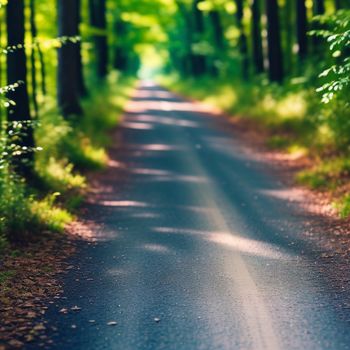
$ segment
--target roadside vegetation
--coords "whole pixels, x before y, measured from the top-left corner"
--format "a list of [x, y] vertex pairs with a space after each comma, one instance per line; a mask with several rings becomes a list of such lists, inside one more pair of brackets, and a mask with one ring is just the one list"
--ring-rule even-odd
[[[81, 16], [71, 17], [80, 12], [78, 5], [61, 2], [58, 9], [58, 22], [47, 22], [46, 17], [56, 18], [55, 1], [48, 4], [32, 1], [0, 2], [0, 21], [4, 24], [0, 28], [0, 87], [0, 172], [0, 254], [11, 252], [15, 249], [40, 240], [43, 232], [62, 232], [68, 223], [75, 219], [75, 213], [88, 187], [86, 174], [91, 171], [102, 169], [107, 165], [108, 157], [106, 149], [109, 145], [109, 131], [118, 124], [125, 104], [133, 90], [135, 79], [131, 70], [121, 72], [109, 66], [103, 46], [104, 37], [96, 37], [91, 28], [101, 24], [91, 23], [86, 10], [82, 11]], [[106, 10], [101, 9], [106, 17]], [[7, 276], [5, 270], [3, 280]]]
[[[201, 53], [202, 71], [198, 73], [198, 63], [192, 70], [190, 64], [183, 70], [178, 71], [169, 76], [161, 76], [160, 83], [185, 96], [189, 96], [213, 105], [243, 121], [250, 120], [250, 127], [266, 131], [267, 136], [266, 143], [269, 147], [290, 153], [296, 158], [307, 158], [309, 166], [295, 176], [298, 182], [311, 188], [330, 193], [333, 197], [334, 206], [343, 218], [350, 216], [350, 81], [349, 77], [350, 69], [350, 9], [344, 4], [327, 0], [310, 2], [298, 1], [284, 1], [282, 5], [276, 2], [274, 6], [278, 17], [271, 18], [271, 9], [261, 1], [253, 1], [250, 7], [246, 1], [236, 1], [237, 9], [242, 11], [236, 12], [236, 33], [234, 38], [228, 39], [232, 27], [226, 28], [225, 22], [227, 14], [214, 2], [201, 2], [203, 27], [199, 36], [211, 49]], [[215, 41], [209, 34], [216, 27], [205, 17], [212, 15], [213, 10], [221, 13], [221, 39], [224, 55], [214, 56]], [[279, 38], [268, 38], [275, 35], [271, 28], [279, 31]], [[277, 57], [269, 51], [276, 50], [275, 44], [279, 47]], [[231, 66], [227, 60], [237, 62]], [[174, 64], [180, 64], [174, 56]], [[287, 10], [289, 21], [285, 21]], [[268, 40], [274, 40], [270, 46]], [[267, 35], [264, 39], [264, 29]]]

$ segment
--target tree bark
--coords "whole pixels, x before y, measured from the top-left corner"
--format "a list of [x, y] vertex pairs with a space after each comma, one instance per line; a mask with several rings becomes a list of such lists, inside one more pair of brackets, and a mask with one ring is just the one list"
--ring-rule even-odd
[[32, 94], [32, 98], [34, 113], [34, 119], [38, 119], [39, 110], [38, 106], [37, 95], [37, 87], [36, 60], [37, 38], [37, 31], [35, 19], [35, 0], [30, 0], [29, 6], [30, 8], [30, 18], [31, 40], [31, 72]]
[[[13, 0], [8, 2], [6, 15], [7, 29], [7, 36], [8, 46], [15, 46], [18, 48], [7, 54], [7, 81], [8, 85], [20, 82], [19, 86], [13, 91], [9, 91], [7, 95], [9, 99], [14, 101], [17, 105], [11, 105], [8, 111], [8, 122], [22, 121], [25, 122], [21, 134], [16, 142], [19, 146], [24, 147], [33, 148], [35, 144], [34, 139], [33, 126], [31, 122], [29, 99], [27, 87], [27, 73], [26, 56], [24, 46], [25, 27], [24, 6], [24, 0]], [[21, 155], [12, 160], [14, 168], [19, 174], [27, 178], [31, 178], [33, 174], [34, 158], [33, 152], [23, 152]], [[10, 124], [9, 129], [12, 129]]]
[[243, 4], [243, 0], [236, 0], [236, 5], [237, 9], [236, 13], [237, 23], [238, 28], [240, 32], [239, 43], [239, 47], [242, 63], [241, 67], [242, 71], [242, 75], [243, 79], [248, 79], [249, 77], [249, 66], [248, 49], [247, 38], [244, 30], [243, 19], [243, 8], [244, 10]]
[[[199, 42], [203, 39], [204, 31], [204, 22], [203, 15], [202, 11], [199, 10], [198, 5], [200, 1], [201, 0], [194, 0], [193, 5], [194, 28], [195, 36], [195, 42]], [[196, 76], [200, 76], [205, 74], [206, 72], [206, 58], [203, 54], [197, 53], [193, 53], [193, 58], [192, 56], [193, 64], [193, 74]]]
[[[79, 95], [80, 97], [84, 97], [88, 95], [88, 93], [87, 88], [85, 83], [83, 66], [82, 53], [82, 48], [81, 41], [77, 42], [78, 48], [77, 62], [78, 68], [78, 89]], [[76, 15], [77, 15], [78, 29], [78, 35], [80, 35], [80, 28], [79, 28], [81, 21], [81, 0], [77, 0], [78, 4], [77, 5], [78, 7]]]
[[99, 30], [98, 34], [94, 35], [94, 40], [96, 49], [97, 71], [97, 76], [102, 79], [106, 77], [108, 72], [108, 54], [107, 31], [106, 4], [106, 0], [89, 0], [90, 25], [95, 28]]
[[298, 50], [298, 54], [300, 61], [303, 61], [306, 57], [308, 52], [307, 23], [307, 12], [305, 2], [305, 0], [296, 0], [296, 13], [297, 19], [296, 17], [297, 25], [297, 36]]
[[292, 75], [294, 68], [294, 56], [293, 48], [295, 40], [295, 34], [294, 36], [295, 28], [295, 22], [294, 18], [295, 14], [294, 7], [294, 0], [286, 0], [284, 8], [284, 17], [283, 15], [284, 23], [285, 43], [284, 51], [283, 51], [285, 74]]
[[313, 5], [313, 14], [316, 15], [321, 15], [325, 13], [325, 4], [324, 0], [314, 0]]
[[261, 19], [261, 13], [260, 0], [253, 0], [252, 5], [252, 43], [254, 63], [255, 68], [255, 72], [259, 74], [264, 72], [264, 66], [263, 47], [262, 42]]
[[220, 13], [216, 10], [213, 10], [209, 12], [209, 18], [210, 18], [213, 30], [214, 43], [215, 51], [214, 55], [212, 56], [211, 69], [214, 76], [218, 76], [220, 72], [217, 63], [219, 61], [223, 58], [225, 48], [224, 39], [224, 33], [221, 21]]
[[[82, 111], [79, 100], [79, 68], [78, 64], [79, 60], [79, 44], [69, 41], [61, 46], [58, 50], [58, 63], [57, 82], [58, 104], [63, 116], [67, 118], [71, 115], [78, 115], [82, 113]], [[59, 37], [75, 37], [79, 35], [78, 22], [78, 18], [79, 4], [78, 0], [58, 0], [58, 19]]]
[[280, 25], [279, 21], [277, 0], [266, 0], [267, 26], [268, 51], [269, 71], [269, 76], [270, 80], [281, 83], [284, 77], [283, 66], [283, 59], [281, 43]]
[[118, 14], [115, 19], [114, 26], [117, 39], [117, 42], [114, 49], [114, 55], [113, 66], [114, 68], [123, 72], [127, 71], [128, 65], [128, 61], [126, 49], [122, 41], [120, 38], [126, 37], [127, 33], [127, 24], [121, 19], [119, 14]]

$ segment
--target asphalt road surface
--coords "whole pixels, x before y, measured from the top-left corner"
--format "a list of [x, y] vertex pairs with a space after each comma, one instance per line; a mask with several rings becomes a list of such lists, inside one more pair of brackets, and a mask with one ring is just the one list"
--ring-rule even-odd
[[[49, 308], [46, 319], [52, 340], [51, 349], [82, 349], [86, 350], [113, 349], [172, 349], [177, 350], [214, 349], [350, 349], [350, 316], [344, 310], [340, 313], [329, 282], [321, 273], [311, 246], [303, 239], [304, 220], [295, 203], [289, 202], [290, 190], [281, 183], [264, 161], [236, 140], [223, 118], [213, 117], [201, 106], [182, 99], [156, 86], [145, 83], [138, 89], [121, 126], [117, 152], [112, 153], [111, 165], [104, 176], [101, 191], [95, 197], [95, 202], [87, 205], [87, 218], [101, 225], [94, 233], [95, 243], [86, 244], [72, 262], [73, 267], [64, 278], [65, 294]], [[67, 314], [58, 311], [63, 308], [68, 308]]]

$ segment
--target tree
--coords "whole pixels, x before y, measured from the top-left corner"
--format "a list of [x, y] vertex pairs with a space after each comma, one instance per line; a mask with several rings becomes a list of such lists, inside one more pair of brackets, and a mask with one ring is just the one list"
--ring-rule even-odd
[[297, 32], [298, 54], [300, 61], [304, 60], [307, 55], [308, 51], [307, 24], [307, 12], [305, 2], [305, 0], [296, 0], [296, 12]]
[[264, 70], [264, 61], [263, 52], [261, 22], [261, 17], [260, 0], [252, 0], [252, 20], [251, 24], [252, 28], [252, 39], [253, 59], [256, 73], [262, 73]]
[[128, 30], [129, 24], [121, 18], [121, 14], [119, 11], [115, 14], [114, 25], [114, 32], [116, 37], [116, 41], [114, 49], [113, 67], [118, 70], [125, 72], [128, 70], [128, 53], [131, 48], [128, 47], [128, 43], [126, 39], [128, 34]]
[[[29, 99], [27, 87], [27, 73], [26, 56], [24, 43], [25, 31], [24, 0], [13, 0], [8, 2], [6, 14], [7, 32], [7, 36], [8, 46], [17, 47], [8, 53], [7, 58], [7, 81], [8, 85], [14, 84], [18, 84], [17, 87], [9, 91], [7, 95], [8, 99], [13, 101], [15, 105], [12, 104], [8, 110], [8, 122], [23, 122], [23, 127], [17, 137], [16, 144], [23, 149], [13, 160], [13, 165], [16, 171], [27, 178], [31, 178], [33, 174], [33, 163], [34, 157], [33, 152], [27, 150], [34, 148], [34, 141], [33, 126], [31, 122]], [[10, 124], [9, 129], [13, 128]]]
[[[87, 90], [84, 77], [83, 70], [82, 52], [81, 41], [79, 41], [76, 43], [78, 47], [77, 49], [78, 51], [77, 59], [77, 63], [78, 67], [77, 66], [78, 74], [78, 92], [80, 97], [83, 97], [87, 95]], [[78, 10], [76, 11], [78, 26], [78, 35], [80, 35], [79, 24], [80, 26], [81, 20], [81, 0], [77, 0], [78, 4]]]
[[58, 63], [57, 82], [58, 104], [63, 115], [65, 117], [72, 115], [78, 115], [82, 113], [82, 111], [79, 100], [79, 68], [80, 70], [79, 63], [80, 47], [77, 43], [76, 39], [79, 34], [79, 25], [78, 21], [79, 17], [79, 0], [58, 0], [58, 21], [59, 37], [65, 37], [69, 38], [58, 50]]
[[36, 52], [38, 55], [40, 65], [41, 81], [41, 91], [43, 95], [46, 95], [46, 71], [44, 57], [40, 44], [37, 40], [37, 36], [38, 32], [36, 22], [36, 11], [35, 0], [30, 0], [29, 4], [30, 12], [30, 26], [32, 42], [31, 67], [32, 82], [33, 98], [33, 102], [35, 110], [36, 116], [38, 113], [36, 103], [36, 93], [37, 89], [36, 68]]
[[313, 11], [314, 15], [321, 15], [325, 13], [325, 4], [324, 0], [314, 0], [313, 3]]
[[[205, 30], [204, 25], [203, 13], [198, 7], [200, 0], [194, 0], [192, 6], [193, 18], [194, 24], [193, 28], [195, 37], [195, 43], [200, 43], [203, 38]], [[199, 76], [206, 73], [206, 58], [204, 54], [200, 52], [193, 52], [193, 72], [195, 76]]]
[[196, 64], [195, 56], [192, 50], [192, 45], [194, 40], [193, 38], [193, 34], [191, 17], [190, 13], [184, 3], [178, 0], [176, 2], [182, 20], [181, 24], [179, 24], [182, 29], [183, 27], [183, 32], [181, 33], [183, 37], [184, 51], [184, 56], [180, 65], [182, 66], [181, 73], [184, 73], [186, 75], [195, 74]]
[[284, 37], [284, 49], [282, 50], [283, 54], [284, 61], [284, 69], [286, 74], [290, 75], [293, 73], [294, 63], [294, 54], [293, 49], [295, 41], [295, 34], [294, 36], [295, 28], [295, 8], [294, 4], [295, 0], [286, 0], [284, 5], [283, 12], [283, 28], [285, 36]]
[[242, 63], [242, 76], [244, 79], [248, 79], [249, 75], [249, 66], [248, 49], [247, 38], [245, 34], [243, 22], [243, 0], [236, 0], [236, 4], [237, 10], [236, 12], [237, 24], [240, 34], [239, 41], [239, 47]]
[[218, 62], [221, 61], [223, 58], [225, 48], [224, 37], [224, 32], [219, 11], [215, 9], [209, 11], [209, 17], [212, 25], [213, 33], [213, 40], [215, 51], [214, 55], [213, 56], [212, 69], [212, 73], [215, 75], [219, 75]]
[[269, 77], [271, 81], [282, 82], [284, 77], [283, 64], [283, 58], [281, 44], [280, 26], [278, 12], [278, 7], [277, 0], [266, 0], [267, 27], [268, 54], [269, 68]]
[[106, 5], [106, 0], [89, 0], [89, 4], [90, 24], [96, 30], [96, 34], [94, 36], [94, 40], [96, 49], [97, 69], [97, 74], [99, 78], [106, 78], [108, 71], [108, 53], [107, 30]]
[[36, 64], [36, 57], [37, 35], [37, 29], [35, 19], [35, 0], [30, 0], [29, 6], [30, 8], [30, 18], [31, 40], [31, 72], [32, 94], [32, 99], [34, 111], [34, 116], [36, 120], [38, 117], [38, 112], [37, 89], [37, 78], [36, 73], [37, 69]]

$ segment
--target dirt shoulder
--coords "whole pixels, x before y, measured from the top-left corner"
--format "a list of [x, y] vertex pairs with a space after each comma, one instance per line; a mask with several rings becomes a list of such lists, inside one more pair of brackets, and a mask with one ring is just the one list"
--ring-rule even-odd
[[40, 239], [34, 243], [29, 243], [24, 246], [14, 246], [0, 258], [0, 338], [0, 350], [21, 348], [28, 342], [39, 339], [43, 346], [47, 339], [44, 333], [46, 326], [40, 319], [46, 312], [48, 304], [53, 302], [54, 298], [59, 298], [63, 290], [59, 280], [62, 275], [70, 270], [71, 266], [67, 263], [67, 259], [74, 254], [76, 247], [76, 240], [68, 235], [48, 232], [40, 234]]

